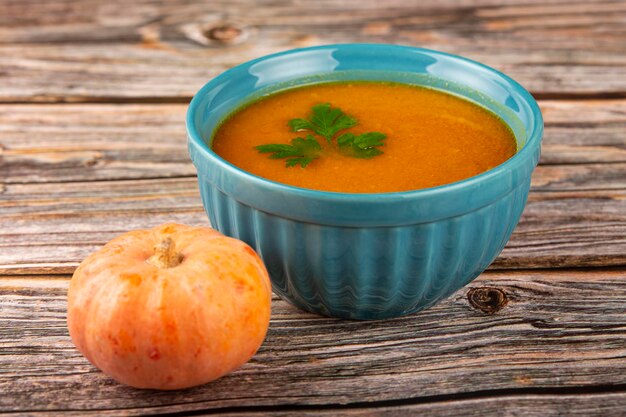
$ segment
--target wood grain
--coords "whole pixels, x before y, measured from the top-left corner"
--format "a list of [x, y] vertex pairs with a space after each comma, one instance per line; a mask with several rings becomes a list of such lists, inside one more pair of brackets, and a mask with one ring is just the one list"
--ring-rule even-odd
[[557, 101], [545, 100], [539, 102], [544, 119], [545, 131], [542, 147], [541, 163], [548, 164], [567, 164], [593, 162], [626, 162], [626, 105], [626, 100], [603, 100], [573, 101], [561, 100]]
[[[147, 414], [257, 416], [405, 416], [421, 414], [437, 416], [625, 416], [626, 402], [626, 2], [606, 0], [359, 0], [323, 0], [307, 2], [296, 0], [217, 0], [204, 3], [192, 0], [0, 0], [0, 275], [0, 306], [0, 415], [143, 415]], [[484, 275], [434, 308], [408, 317], [376, 322], [335, 320], [304, 313], [275, 297], [270, 332], [260, 352], [246, 366], [212, 384], [180, 392], [139, 391], [119, 385], [95, 369], [72, 347], [64, 319], [69, 276], [82, 258], [122, 231], [171, 221], [207, 225], [185, 144], [184, 114], [189, 99], [206, 80], [243, 61], [290, 48], [340, 42], [381, 42], [421, 46], [464, 55], [506, 72], [527, 87], [540, 101], [546, 127], [541, 158], [524, 215], [505, 250]]]
[[[208, 225], [208, 219], [202, 208], [195, 178], [140, 180], [37, 184], [7, 184], [0, 198], [0, 273], [70, 273], [84, 257], [117, 235], [131, 229], [152, 227], [161, 223], [172, 221], [196, 225]], [[612, 189], [619, 180], [606, 181], [604, 190], [587, 191], [587, 184], [596, 182], [593, 170], [590, 178], [556, 181], [557, 171], [555, 166], [538, 167], [539, 174], [545, 169], [552, 173], [552, 179], [532, 192], [521, 220], [509, 243], [492, 267], [497, 268], [529, 268], [626, 265], [626, 189]], [[577, 177], [577, 171], [560, 170]], [[616, 164], [599, 164], [598, 167], [612, 167]], [[551, 191], [551, 187], [564, 189], [568, 191]], [[577, 190], [576, 183], [582, 184], [582, 190]]]
[[[206, 217], [202, 211], [194, 177], [195, 171], [187, 155], [183, 122], [185, 106], [168, 104], [116, 105], [95, 105], [42, 105], [0, 106], [0, 173], [3, 179], [0, 185], [0, 248], [0, 270], [15, 273], [69, 273], [83, 257], [117, 234], [132, 228], [149, 227], [168, 220], [194, 224], [206, 224]], [[533, 190], [524, 216], [511, 241], [493, 267], [500, 268], [621, 265], [626, 263], [625, 231], [624, 227], [626, 176], [626, 138], [623, 134], [626, 123], [626, 100], [600, 101], [542, 101], [541, 106], [547, 120], [542, 162], [533, 176]]]
[[[626, 96], [626, 49], [625, 36], [626, 8], [623, 2], [553, 0], [550, 5], [539, 1], [517, 0], [503, 4], [493, 1], [472, 2], [438, 1], [347, 2], [338, 0], [318, 2], [266, 1], [251, 7], [248, 2], [196, 2], [191, 0], [123, 2], [119, 0], [108, 2], [66, 0], [58, 2], [4, 1], [0, 10], [0, 76], [3, 81], [0, 100], [7, 102], [91, 101], [116, 100], [187, 100], [205, 82], [227, 68], [252, 58], [291, 48], [321, 44], [355, 42], [379, 42], [415, 45], [464, 55], [503, 70], [541, 97]], [[228, 36], [215, 36], [215, 29], [225, 28]]]
[[626, 386], [626, 317], [623, 312], [626, 299], [626, 269], [599, 271], [530, 271], [486, 273], [469, 286], [473, 288], [497, 288], [505, 294], [508, 303], [495, 314], [486, 314], [468, 304], [467, 287], [430, 310], [407, 317], [384, 321], [364, 322], [330, 319], [302, 312], [278, 299], [274, 299], [272, 320], [266, 341], [253, 360], [232, 374], [211, 384], [180, 392], [139, 391], [118, 385], [93, 367], [72, 346], [65, 325], [67, 277], [34, 276], [0, 277], [0, 412], [29, 411], [115, 413], [135, 414], [219, 409], [237, 414], [281, 407], [326, 405], [331, 408], [353, 403], [375, 408], [378, 402], [403, 401], [386, 406], [407, 404], [399, 410], [421, 409], [421, 402], [435, 402], [436, 409], [459, 413], [463, 404], [483, 404], [490, 409], [508, 395], [523, 409], [533, 407], [532, 398], [546, 388], [543, 406], [547, 410], [565, 410], [567, 397], [588, 386], [606, 387], [607, 393], [587, 392], [589, 399], [580, 396], [581, 406], [592, 407], [607, 399], [606, 410], [611, 411], [624, 404], [624, 392], [611, 394], [609, 386]]
[[0, 110], [0, 172], [3, 183], [20, 182], [48, 182], [149, 178], [196, 175], [187, 152], [184, 116], [187, 105], [23, 105], [17, 106], [1, 105]]
[[[536, 393], [518, 390], [516, 394], [498, 391], [477, 395], [473, 393], [468, 394], [469, 399], [465, 399], [463, 395], [447, 395], [414, 399], [342, 404], [258, 406], [233, 406], [207, 410], [202, 408], [202, 404], [181, 404], [135, 409], [81, 410], [29, 411], [23, 415], [36, 416], [79, 416], [113, 416], [152, 415], [160, 412], [164, 407], [168, 410], [167, 415], [175, 417], [220, 415], [226, 417], [286, 417], [295, 415], [307, 417], [328, 416], [365, 417], [380, 416], [399, 417], [421, 415], [436, 417], [461, 417], [495, 415], [501, 416], [548, 417], [575, 416], [586, 417], [622, 417], [626, 402], [626, 394], [622, 392], [561, 394], [543, 389]], [[15, 415], [15, 413], [0, 413], [0, 415]]]
[[[0, 182], [4, 184], [18, 183], [129, 179], [192, 176], [196, 173], [187, 154], [184, 122], [185, 104], [143, 104], [125, 105], [97, 104], [87, 105], [0, 105]], [[626, 100], [580, 101], [540, 101], [546, 124], [541, 164], [579, 164], [617, 162], [626, 163]], [[625, 178], [622, 165], [600, 168], [595, 165], [580, 166], [581, 174], [575, 174], [575, 168], [556, 168], [546, 171], [544, 177], [535, 179], [536, 183], [545, 185], [553, 179], [576, 176], [586, 177], [587, 188], [623, 187]], [[594, 180], [590, 171], [598, 170], [598, 178]], [[554, 183], [552, 188], [565, 186]]]
[[[435, 403], [408, 404], [401, 406], [380, 406], [367, 403], [354, 407], [350, 405], [319, 408], [320, 407], [268, 407], [264, 410], [242, 412], [237, 409], [223, 413], [218, 411], [219, 415], [230, 416], [292, 416], [295, 412], [299, 416], [368, 416], [384, 416], [397, 417], [421, 415], [425, 414], [429, 416], [452, 417], [484, 416], [488, 415], [538, 417], [581, 416], [587, 417], [598, 416], [606, 417], [617, 416], [622, 416], [626, 401], [625, 395], [621, 393], [615, 394], [576, 395], [552, 395], [548, 394], [511, 396], [506, 395], [495, 397], [465, 400], [452, 399]], [[201, 412], [197, 415], [215, 415], [211, 412]]]

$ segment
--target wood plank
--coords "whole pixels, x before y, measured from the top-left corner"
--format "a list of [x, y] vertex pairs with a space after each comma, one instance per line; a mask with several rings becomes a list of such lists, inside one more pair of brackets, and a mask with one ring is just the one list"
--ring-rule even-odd
[[148, 2], [102, 2], [66, 0], [49, 4], [23, 1], [2, 2], [0, 16], [4, 24], [0, 30], [0, 74], [4, 81], [0, 100], [9, 102], [129, 100], [146, 98], [170, 100], [187, 99], [206, 81], [231, 66], [256, 57], [290, 48], [320, 44], [355, 42], [380, 42], [416, 45], [465, 55], [495, 67], [511, 75], [536, 94], [545, 96], [564, 95], [626, 95], [626, 7], [623, 2], [563, 0], [549, 2], [520, 0], [499, 4], [492, 0], [477, 2], [434, 1], [348, 2], [339, 0], [318, 2], [264, 2], [261, 8], [244, 1], [195, 2], [191, 0]]
[[[507, 300], [496, 313], [485, 313], [469, 301], [467, 287], [433, 308], [411, 316], [386, 321], [362, 322], [325, 318], [300, 311], [275, 297], [270, 328], [265, 344], [248, 364], [226, 377], [208, 385], [180, 392], [138, 391], [117, 384], [92, 367], [71, 345], [65, 321], [67, 277], [29, 276], [0, 278], [0, 402], [0, 412], [76, 412], [141, 414], [201, 410], [220, 410], [252, 415], [253, 410], [280, 411], [326, 405], [330, 410], [359, 401], [352, 412], [360, 416], [358, 408], [383, 407], [410, 410], [430, 401], [442, 416], [446, 409], [458, 414], [464, 405], [495, 407], [508, 397], [525, 409], [568, 410], [566, 403], [588, 409], [603, 400], [606, 411], [614, 411], [624, 402], [624, 391], [614, 392], [626, 384], [626, 269], [590, 271], [530, 271], [485, 273], [468, 287], [477, 291], [500, 291]], [[579, 403], [566, 401], [577, 393]], [[544, 400], [533, 403], [536, 395]]]
[[[175, 30], [181, 23], [193, 19], [214, 21], [221, 16], [240, 16], [240, 20], [247, 19], [254, 24], [269, 24], [293, 27], [301, 25], [328, 24], [342, 25], [351, 23], [345, 12], [354, 10], [353, 21], [398, 17], [415, 20], [422, 15], [428, 15], [434, 27], [437, 19], [447, 18], [448, 23], [460, 23], [450, 17], [464, 12], [467, 19], [474, 13], [494, 19], [512, 18], [518, 27], [530, 18], [541, 17], [555, 27], [562, 26], [567, 23], [546, 17], [582, 15], [586, 12], [603, 13], [624, 10], [623, 6], [606, 1], [596, 1], [593, 8], [581, 1], [553, 0], [511, 0], [504, 4], [497, 0], [423, 0], [419, 1], [388, 0], [383, 8], [377, 0], [362, 0], [358, 7], [341, 0], [324, 0], [309, 4], [290, 1], [264, 1], [263, 6], [250, 10], [250, 2], [243, 0], [216, 0], [208, 4], [197, 3], [192, 0], [136, 0], [130, 4], [121, 0], [113, 0], [103, 3], [97, 0], [59, 0], [53, 3], [34, 0], [7, 0], [2, 3], [2, 42], [48, 42], [113, 41], [141, 39], [137, 29], [152, 23], [169, 28], [167, 33], [169, 37], [183, 36]], [[579, 18], [578, 24], [590, 22]], [[333, 9], [338, 12], [332, 15], [327, 9]], [[125, 7], [123, 17], [120, 12], [121, 7]], [[564, 3], [570, 7], [563, 10]], [[219, 12], [219, 16], [211, 15]]]
[[[582, 395], [578, 394], [564, 395], [553, 394], [511, 395], [483, 398], [459, 399], [455, 398], [434, 403], [428, 402], [416, 404], [407, 404], [396, 406], [390, 406], [374, 404], [366, 404], [356, 407], [350, 405], [331, 407], [321, 409], [313, 407], [298, 407], [290, 410], [270, 411], [272, 416], [277, 417], [292, 416], [296, 411], [298, 416], [313, 417], [337, 416], [356, 417], [386, 416], [393, 417], [410, 417], [418, 415], [426, 415], [430, 417], [479, 417], [495, 415], [502, 416], [546, 417], [574, 416], [587, 417], [599, 416], [603, 417], [622, 416], [626, 405], [626, 393], [604, 393], [600, 394]], [[265, 416], [270, 415], [262, 409], [258, 411], [229, 412], [219, 415], [230, 416]]]
[[[496, 0], [424, 0], [420, 1], [390, 0], [383, 5], [375, 0], [362, 1], [357, 5], [341, 0], [330, 0], [311, 3], [264, 1], [261, 8], [248, 1], [234, 1], [220, 0], [208, 3], [199, 3], [192, 0], [137, 0], [131, 4], [118, 0], [103, 3], [99, 1], [62, 0], [52, 3], [31, 0], [23, 1], [8, 0], [2, 3], [0, 43], [37, 43], [130, 42], [144, 40], [190, 40], [189, 27], [198, 24], [214, 25], [221, 22], [233, 22], [245, 28], [252, 28], [268, 42], [277, 41], [277, 34], [305, 34], [312, 30], [323, 35], [322, 29], [331, 28], [338, 34], [356, 32], [378, 39], [394, 39], [394, 32], [407, 37], [407, 31], [418, 30], [410, 39], [452, 38], [455, 42], [469, 43], [467, 37], [494, 34], [506, 36], [527, 36], [548, 45], [557, 44], [551, 35], [561, 37], [567, 48], [577, 42], [582, 46], [594, 46], [608, 50], [619, 46], [619, 36], [625, 31], [621, 25], [626, 7], [619, 2], [596, 1], [592, 4], [581, 1], [553, 0], [511, 0], [504, 4]], [[203, 42], [209, 44], [225, 37], [208, 36]], [[576, 30], [587, 37], [574, 38], [566, 36]], [[596, 38], [605, 41], [600, 45], [591, 44]], [[605, 25], [599, 31], [594, 27], [599, 22]]]
[[[196, 176], [178, 178], [163, 178], [132, 180], [63, 182], [55, 183], [13, 183], [4, 184], [0, 197], [1, 215], [11, 216], [20, 215], [41, 215], [78, 213], [83, 206], [86, 212], [131, 210], [148, 211], [152, 209], [197, 209], [201, 207]], [[531, 200], [542, 201], [562, 191], [567, 197], [593, 195], [604, 195], [605, 190], [610, 195], [613, 190], [618, 196], [626, 187], [626, 163], [608, 164], [550, 165], [539, 165], [533, 174], [531, 184]], [[536, 193], [551, 193], [546, 198]]]
[[491, 268], [548, 268], [626, 265], [626, 191], [606, 192], [559, 192], [531, 193], [523, 215], [509, 242], [501, 254], [492, 264]]
[[626, 134], [626, 100], [570, 101], [562, 100], [556, 101], [544, 100], [539, 102], [544, 119], [545, 133], [543, 138], [541, 163], [549, 163], [626, 162]]
[[79, 181], [121, 179], [166, 177], [196, 174], [187, 152], [184, 116], [187, 105], [23, 105], [0, 105], [0, 177], [4, 183], [19, 182]]
[[[218, 414], [224, 417], [288, 417], [296, 414], [303, 417], [324, 417], [328, 416], [363, 417], [381, 416], [398, 417], [421, 415], [432, 417], [482, 417], [488, 415], [538, 417], [578, 416], [583, 417], [622, 417], [626, 404], [626, 393], [574, 394], [554, 394], [550, 393], [526, 394], [522, 393], [514, 395], [499, 395], [464, 398], [460, 395], [450, 396], [442, 396], [447, 400], [438, 400], [442, 397], [431, 397], [415, 401], [407, 400], [353, 404], [326, 404], [322, 406], [293, 405], [238, 407], [224, 407], [217, 410], [203, 410], [202, 405], [188, 404], [170, 405], [155, 408], [158, 412], [161, 408], [167, 408], [168, 415], [188, 416], [191, 411], [193, 416], [205, 416]], [[27, 412], [29, 416], [100, 416], [130, 416], [156, 412], [151, 408], [138, 410], [121, 408], [116, 410], [46, 411]], [[392, 405], [399, 402], [403, 405]]]
[[[7, 184], [0, 198], [0, 273], [70, 273], [84, 257], [117, 235], [131, 229], [152, 227], [161, 223], [172, 221], [196, 225], [208, 225], [208, 219], [202, 208], [195, 178], [39, 184]], [[606, 179], [603, 190], [587, 191], [588, 185], [597, 186], [594, 170], [588, 171], [592, 177], [580, 180], [578, 171], [570, 172], [559, 166], [538, 167], [538, 179], [547, 178], [532, 191], [523, 216], [510, 241], [491, 268], [539, 268], [626, 265], [626, 191], [622, 181]], [[573, 175], [557, 181], [556, 177], [564, 173]], [[618, 164], [601, 164], [597, 167], [612, 167]], [[610, 189], [621, 184], [622, 189]], [[541, 175], [542, 170], [550, 173]]]
[[[86, 105], [0, 105], [0, 183], [14, 183], [76, 181], [193, 176], [195, 172], [187, 154], [184, 122], [185, 104], [140, 104], [126, 105], [96, 104], [87, 106]], [[626, 162], [626, 100], [576, 101], [548, 101], [539, 102], [545, 117], [546, 127], [542, 152], [542, 164], [566, 164]], [[616, 166], [612, 174], [607, 171], [605, 175], [622, 175]], [[539, 183], [550, 180], [545, 176]], [[606, 176], [597, 180], [607, 182]]]
[[[183, 123], [184, 105], [38, 105], [0, 106], [0, 127], [3, 150], [0, 156], [0, 172], [5, 180], [0, 186], [2, 249], [0, 262], [7, 271], [70, 272], [84, 256], [117, 234], [134, 227], [148, 227], [166, 221], [179, 221], [192, 224], [206, 224], [206, 218], [201, 209], [194, 178], [140, 181], [106, 182], [94, 184], [62, 183], [41, 185], [37, 182], [77, 180], [81, 181], [135, 178], [193, 176], [195, 171], [187, 156]], [[623, 190], [626, 186], [626, 163], [582, 164], [582, 162], [623, 161], [626, 139], [622, 133], [626, 122], [626, 100], [609, 101], [542, 101], [547, 123], [543, 160], [550, 164], [568, 162], [577, 165], [543, 165], [538, 168], [533, 178], [533, 191], [551, 192], [540, 196], [532, 195], [526, 213], [511, 242], [493, 267], [532, 267], [623, 264], [625, 254], [623, 236], [624, 207]], [[568, 191], [562, 195], [553, 191]]]

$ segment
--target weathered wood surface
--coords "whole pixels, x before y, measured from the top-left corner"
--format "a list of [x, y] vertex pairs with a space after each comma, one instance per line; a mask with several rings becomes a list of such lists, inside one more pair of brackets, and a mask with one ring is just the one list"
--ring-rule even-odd
[[[115, 236], [132, 228], [147, 228], [169, 221], [198, 225], [209, 225], [201, 204], [195, 178], [39, 184], [7, 184], [0, 198], [0, 273], [70, 273], [87, 254], [93, 251]], [[530, 268], [626, 265], [626, 186], [613, 191], [614, 182], [606, 180], [604, 189], [588, 192], [584, 171], [581, 175], [582, 190], [577, 190], [575, 182], [568, 191], [550, 191], [549, 183], [531, 194], [521, 221], [508, 244], [491, 268]], [[599, 164], [602, 168], [613, 164]], [[547, 166], [545, 170], [552, 170], [554, 166]]]
[[[76, 105], [43, 105], [0, 105], [0, 181], [5, 184], [18, 183], [74, 181], [176, 177], [196, 175], [187, 153], [184, 122], [185, 104], [166, 104], [116, 105], [112, 104]], [[546, 125], [541, 164], [596, 164], [611, 162], [626, 163], [626, 100], [574, 101], [540, 101]], [[617, 180], [610, 187], [624, 187], [626, 176], [623, 172], [624, 165], [600, 168], [611, 178], [601, 177], [598, 181]], [[551, 173], [562, 169], [557, 167], [541, 178], [534, 178], [541, 184], [549, 180]], [[590, 165], [580, 170], [594, 169], [595, 165]], [[573, 172], [575, 168], [561, 168]]]
[[[94, 105], [0, 105], [0, 172], [2, 179], [0, 197], [0, 271], [7, 273], [70, 273], [83, 257], [129, 227], [149, 227], [168, 220], [194, 224], [207, 224], [197, 192], [194, 168], [187, 155], [183, 122], [185, 106], [176, 104]], [[626, 265], [626, 100], [576, 101], [541, 101], [546, 121], [546, 132], [541, 164], [533, 176], [533, 186], [528, 207], [511, 241], [493, 268], [511, 268], [610, 265]]]
[[0, 78], [4, 85], [0, 92], [0, 101], [11, 102], [45, 101], [160, 100], [186, 100], [206, 81], [228, 67], [259, 56], [294, 47], [343, 42], [383, 42], [416, 45], [465, 55], [507, 72], [536, 94], [544, 97], [607, 96], [625, 97], [626, 93], [626, 4], [620, 1], [554, 0], [550, 2], [521, 0], [501, 2], [394, 0], [292, 2], [288, 1], [264, 1], [252, 4], [245, 1], [196, 2], [192, 0], [127, 2], [119, 0], [103, 2], [76, 0], [45, 2], [6, 0], [0, 3]]
[[[517, 395], [505, 394], [501, 395], [466, 399], [461, 395], [426, 398], [425, 402], [407, 400], [401, 401], [349, 404], [317, 405], [291, 405], [277, 406], [231, 407], [214, 410], [195, 409], [201, 405], [185, 404], [167, 407], [173, 410], [185, 410], [168, 412], [166, 416], [179, 417], [219, 415], [226, 417], [289, 417], [295, 415], [305, 417], [334, 417], [338, 416], [355, 417], [404, 417], [420, 415], [426, 415], [430, 417], [466, 417], [471, 415], [486, 416], [561, 417], [592, 417], [623, 416], [626, 393], [618, 393], [581, 394], [521, 393]], [[160, 407], [150, 408], [139, 411], [122, 409], [90, 411], [63, 411], [62, 416], [83, 416], [88, 415], [106, 416], [159, 415]], [[60, 411], [37, 411], [23, 414], [25, 415], [42, 417], [47, 416], [55, 417], [59, 415]]]
[[[626, 2], [605, 0], [426, 0], [298, 1], [90, 0], [0, 0], [0, 183], [0, 325], [0, 415], [62, 415], [217, 414], [244, 416], [275, 415], [383, 416], [426, 415], [623, 416], [626, 410]], [[352, 41], [410, 44], [466, 55], [509, 73], [539, 98], [546, 124], [541, 163], [534, 175], [527, 208], [509, 244], [489, 270], [469, 286], [430, 310], [404, 318], [369, 323], [328, 319], [304, 313], [275, 298], [268, 339], [253, 360], [238, 371], [214, 383], [182, 392], [137, 391], [115, 383], [91, 366], [72, 346], [65, 325], [65, 297], [70, 273], [85, 255], [122, 231], [172, 221], [207, 225], [185, 144], [184, 114], [188, 100], [203, 83], [229, 66], [266, 54], [294, 47]], [[481, 303], [480, 293], [505, 302]]]
[[[324, 318], [299, 311], [284, 301], [275, 299], [268, 338], [253, 360], [232, 374], [213, 383], [182, 392], [139, 391], [116, 384], [93, 367], [72, 346], [65, 324], [67, 277], [33, 276], [0, 278], [0, 410], [8, 412], [22, 410], [60, 412], [68, 409], [82, 414], [125, 413], [132, 414], [220, 409], [235, 414], [257, 411], [293, 411], [322, 404], [329, 415], [352, 403], [361, 408], [349, 411], [360, 416], [381, 406], [405, 412], [424, 409], [423, 403], [433, 402], [441, 410], [449, 409], [458, 414], [470, 403], [493, 410], [511, 395], [509, 410], [550, 408], [553, 399], [563, 411], [575, 393], [582, 410], [616, 412], [626, 406], [626, 269], [595, 271], [531, 271], [486, 273], [469, 286], [475, 291], [501, 292], [501, 303], [481, 305], [479, 297], [468, 297], [467, 287], [432, 309], [407, 317], [384, 321], [362, 322]], [[532, 402], [535, 394], [541, 399], [539, 405]]]

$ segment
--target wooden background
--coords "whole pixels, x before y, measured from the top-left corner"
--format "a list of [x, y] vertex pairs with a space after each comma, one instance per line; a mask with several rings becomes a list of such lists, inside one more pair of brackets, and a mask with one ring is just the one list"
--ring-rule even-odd
[[[626, 415], [626, 1], [553, 0], [425, 0], [293, 1], [0, 0], [0, 413], [32, 415], [126, 415], [170, 413], [177, 415], [298, 415], [399, 416], [426, 412], [435, 416], [500, 415], [548, 416], [559, 415]], [[119, 233], [168, 221], [208, 225], [196, 188], [195, 171], [187, 155], [183, 116], [189, 99], [200, 86], [226, 68], [252, 58], [289, 48], [339, 42], [384, 42], [422, 46], [465, 55], [508, 73], [527, 87], [540, 102], [546, 125], [542, 160], [533, 177], [531, 196], [522, 219], [502, 255], [478, 280], [430, 310], [404, 318], [375, 322], [342, 321], [306, 314], [275, 298], [270, 332], [262, 348], [249, 364], [215, 383], [180, 392], [145, 392], [118, 385], [90, 365], [72, 346], [65, 325], [66, 293], [71, 274], [82, 258]]]

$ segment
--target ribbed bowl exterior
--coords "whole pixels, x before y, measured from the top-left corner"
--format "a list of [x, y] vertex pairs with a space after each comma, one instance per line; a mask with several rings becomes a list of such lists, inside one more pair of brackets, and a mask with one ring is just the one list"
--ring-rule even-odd
[[[509, 77], [479, 63], [444, 53], [416, 48], [387, 45], [350, 44], [323, 46], [290, 51], [257, 59], [228, 70], [205, 85], [192, 100], [187, 115], [187, 131], [190, 156], [198, 172], [198, 181], [204, 207], [214, 228], [225, 234], [245, 241], [257, 251], [267, 266], [275, 292], [302, 309], [328, 316], [355, 319], [381, 319], [408, 314], [431, 306], [476, 278], [501, 252], [518, 222], [527, 200], [531, 175], [539, 159], [543, 122], [537, 103], [527, 91]], [[292, 187], [264, 179], [243, 171], [217, 156], [209, 147], [212, 135], [222, 119], [245, 102], [287, 82], [299, 85], [322, 75], [326, 80], [365, 79], [408, 82], [407, 73], [421, 77], [418, 84], [442, 89], [478, 102], [500, 116], [512, 128], [521, 149], [506, 162], [480, 175], [440, 187], [396, 193], [368, 194], [331, 193]]]
[[392, 227], [340, 227], [307, 223], [266, 213], [249, 206], [222, 192], [210, 182], [200, 176], [199, 181], [202, 199], [212, 225], [226, 235], [241, 239], [254, 248], [263, 259], [270, 274], [275, 292], [302, 309], [328, 316], [355, 319], [380, 319], [399, 316], [425, 309], [454, 292], [474, 279], [488, 266], [503, 249], [519, 219], [525, 205], [530, 185], [529, 181], [521, 184], [510, 193], [489, 205], [462, 215], [433, 222]]

